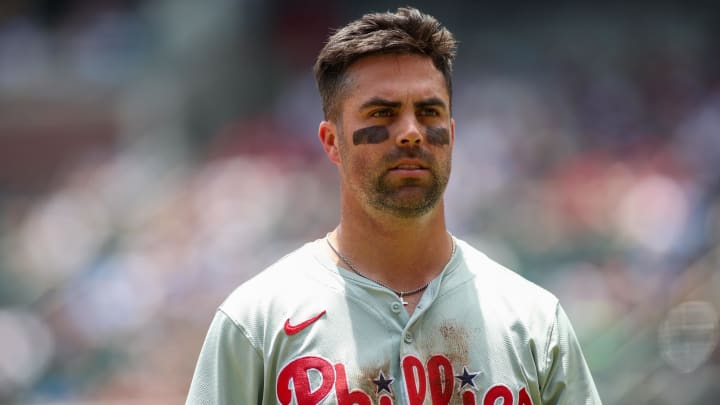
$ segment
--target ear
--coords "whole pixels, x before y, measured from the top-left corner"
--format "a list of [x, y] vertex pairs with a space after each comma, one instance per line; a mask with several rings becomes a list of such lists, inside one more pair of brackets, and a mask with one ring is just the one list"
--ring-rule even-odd
[[324, 150], [330, 161], [336, 164], [340, 164], [340, 156], [338, 150], [338, 134], [337, 125], [331, 121], [325, 120], [320, 123], [318, 131], [318, 135]]
[[454, 118], [451, 118], [450, 133], [450, 145], [453, 146], [455, 141], [455, 123]]

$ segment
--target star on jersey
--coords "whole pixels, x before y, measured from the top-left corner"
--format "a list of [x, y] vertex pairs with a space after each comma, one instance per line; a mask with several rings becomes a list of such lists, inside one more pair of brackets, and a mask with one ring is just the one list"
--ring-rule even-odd
[[387, 379], [381, 369], [378, 375], [378, 378], [372, 381], [377, 385], [377, 395], [384, 391], [392, 395], [392, 391], [390, 385], [395, 380], [391, 377]]
[[465, 365], [464, 367], [463, 367], [463, 375], [456, 375], [455, 378], [459, 380], [461, 384], [459, 388], [461, 390], [468, 386], [472, 387], [473, 389], [477, 390], [477, 386], [475, 384], [474, 380], [476, 376], [480, 374], [480, 372], [470, 373]]

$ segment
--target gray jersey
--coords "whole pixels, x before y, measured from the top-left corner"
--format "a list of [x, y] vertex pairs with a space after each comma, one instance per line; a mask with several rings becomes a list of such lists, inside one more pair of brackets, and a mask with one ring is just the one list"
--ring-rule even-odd
[[311, 242], [290, 254], [236, 289], [218, 310], [203, 346], [191, 386], [187, 404], [341, 404], [354, 405], [429, 404], [536, 405], [545, 404], [588, 405], [601, 403], [572, 327], [557, 299], [547, 291], [494, 262], [461, 240], [456, 239], [457, 252], [440, 275], [427, 288], [412, 315], [408, 314], [393, 292], [336, 265], [328, 254], [324, 240]]

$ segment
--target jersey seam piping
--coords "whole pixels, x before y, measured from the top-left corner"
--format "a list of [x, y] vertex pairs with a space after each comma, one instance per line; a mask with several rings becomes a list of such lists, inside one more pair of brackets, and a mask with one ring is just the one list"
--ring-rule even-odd
[[[549, 353], [549, 349], [551, 341], [551, 337], [556, 327], [558, 320], [558, 314], [559, 304], [557, 301], [555, 305], [554, 317], [553, 322], [548, 332], [546, 337], [546, 341], [543, 355], [544, 361], [544, 373], [547, 373], [548, 369]], [[544, 389], [544, 384], [542, 388]]]
[[[446, 288], [445, 290], [437, 294], [436, 300], [454, 292], [455, 291], [468, 285], [467, 284], [467, 283], [473, 281], [477, 276], [476, 274], [472, 273], [470, 273], [470, 277], [467, 279], [458, 283], [457, 285], [452, 287], [453, 288]], [[453, 266], [452, 268], [447, 270], [456, 270], [457, 266]], [[442, 280], [443, 282], [446, 280]]]
[[225, 311], [221, 308], [216, 309], [225, 315], [248, 341], [254, 350], [259, 359], [263, 361], [262, 351], [258, 348], [253, 340], [249, 335], [246, 329], [241, 325], [231, 316]]

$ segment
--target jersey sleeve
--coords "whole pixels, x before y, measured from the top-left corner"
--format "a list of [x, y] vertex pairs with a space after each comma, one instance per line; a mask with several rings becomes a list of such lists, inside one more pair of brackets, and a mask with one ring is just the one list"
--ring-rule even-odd
[[261, 399], [263, 387], [263, 360], [261, 354], [251, 343], [242, 329], [231, 320], [222, 310], [218, 310], [212, 322], [200, 353], [185, 405], [261, 404]]
[[557, 304], [554, 324], [550, 332], [545, 353], [545, 365], [542, 375], [541, 387], [542, 403], [546, 405], [601, 405], [601, 401], [590, 372], [571, 324], [561, 305]]

